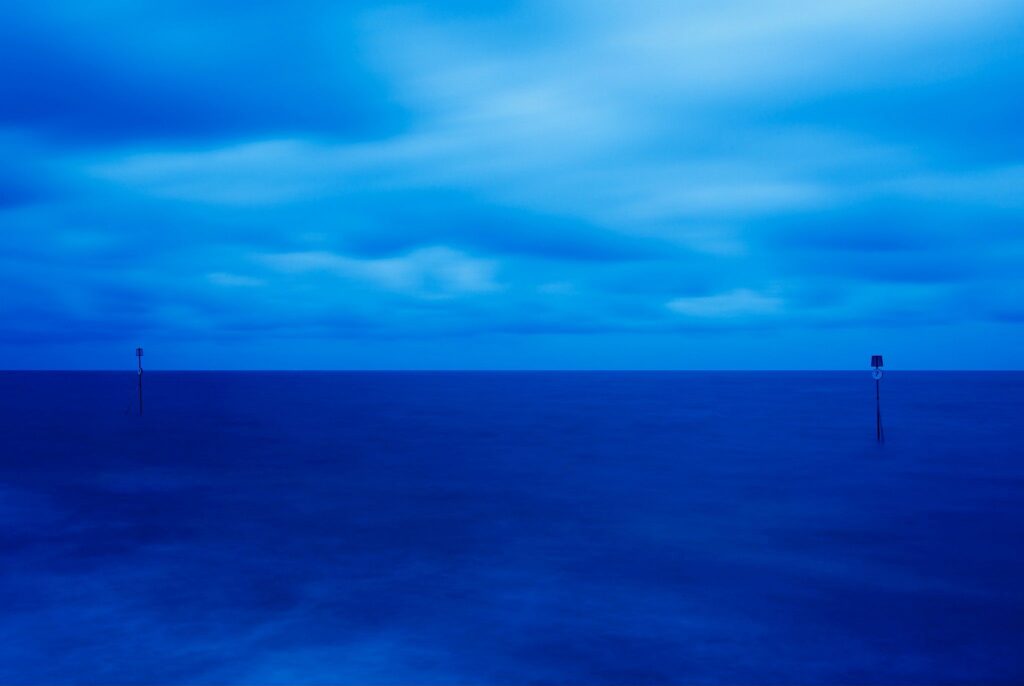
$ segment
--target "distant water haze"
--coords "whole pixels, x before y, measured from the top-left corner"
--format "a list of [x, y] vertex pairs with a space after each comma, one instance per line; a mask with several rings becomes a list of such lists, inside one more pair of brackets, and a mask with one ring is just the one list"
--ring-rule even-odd
[[135, 373], [0, 373], [0, 539], [4, 562], [0, 567], [0, 683], [9, 684], [131, 683], [364, 684], [655, 683], [858, 684], [1018, 683], [1024, 680], [1024, 559], [1019, 544], [1024, 538], [1024, 373], [888, 373], [881, 388], [887, 443], [875, 444], [873, 382], [868, 373], [146, 373], [146, 416], [135, 415]]

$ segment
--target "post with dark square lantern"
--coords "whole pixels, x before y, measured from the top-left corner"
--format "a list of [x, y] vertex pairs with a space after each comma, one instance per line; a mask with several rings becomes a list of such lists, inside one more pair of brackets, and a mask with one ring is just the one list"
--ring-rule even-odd
[[872, 355], [871, 361], [871, 365], [873, 369], [872, 375], [876, 382], [876, 440], [879, 442], [884, 442], [884, 432], [882, 424], [880, 409], [880, 381], [882, 377], [883, 358], [882, 355]]
[[137, 347], [135, 352], [138, 364], [138, 404], [140, 417], [143, 413], [143, 369], [141, 359], [143, 355], [143, 348]]

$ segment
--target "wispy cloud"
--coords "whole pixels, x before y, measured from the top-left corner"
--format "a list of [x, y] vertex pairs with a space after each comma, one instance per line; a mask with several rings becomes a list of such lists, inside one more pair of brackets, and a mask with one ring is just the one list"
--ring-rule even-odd
[[284, 272], [295, 273], [324, 271], [340, 276], [364, 281], [386, 289], [422, 297], [439, 297], [492, 292], [500, 287], [495, 280], [497, 266], [495, 261], [475, 258], [444, 247], [434, 247], [419, 250], [397, 257], [377, 259], [357, 259], [323, 251], [283, 253], [262, 256], [261, 260], [273, 268]]
[[736, 289], [728, 292], [707, 296], [677, 298], [667, 302], [667, 307], [674, 312], [693, 317], [722, 318], [740, 317], [750, 315], [765, 315], [778, 313], [782, 310], [783, 300], [776, 296], [763, 294], [749, 289]]

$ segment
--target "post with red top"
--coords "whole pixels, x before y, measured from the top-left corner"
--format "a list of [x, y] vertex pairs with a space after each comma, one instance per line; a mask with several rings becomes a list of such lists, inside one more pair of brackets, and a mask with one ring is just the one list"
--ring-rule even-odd
[[876, 383], [876, 440], [879, 442], [884, 442], [884, 432], [882, 424], [880, 409], [880, 381], [882, 377], [883, 357], [880, 355], [873, 355], [871, 359], [871, 365], [873, 369], [872, 375]]
[[137, 347], [135, 352], [138, 363], [138, 404], [140, 417], [143, 413], [143, 371], [141, 359], [143, 355], [143, 348]]

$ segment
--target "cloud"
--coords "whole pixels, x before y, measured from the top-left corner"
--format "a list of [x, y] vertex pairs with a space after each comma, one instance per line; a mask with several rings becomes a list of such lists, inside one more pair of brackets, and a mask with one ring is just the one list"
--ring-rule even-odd
[[222, 272], [212, 272], [206, 276], [210, 282], [220, 286], [231, 287], [255, 287], [265, 285], [264, 280], [247, 276]]
[[[0, 61], [17, 67], [4, 75], [4, 95], [0, 99], [0, 126], [31, 129], [73, 145], [149, 140], [200, 140], [288, 130], [357, 134], [377, 132], [394, 124], [401, 114], [378, 97], [364, 97], [378, 87], [373, 77], [359, 67], [357, 18], [333, 3], [312, 2], [288, 8], [272, 3], [251, 6], [243, 17], [223, 3], [176, 3], [173, 8], [152, 2], [105, 1], [101, 10], [68, 0], [49, 3], [6, 7], [0, 29]], [[94, 25], [95, 11], [103, 11], [103, 25]], [[353, 49], [339, 51], [339, 43]]]
[[432, 247], [418, 250], [399, 257], [376, 259], [357, 259], [328, 252], [304, 252], [263, 255], [261, 261], [279, 271], [290, 273], [327, 272], [342, 277], [363, 281], [385, 289], [420, 297], [446, 297], [493, 292], [501, 287], [495, 280], [497, 265], [492, 261], [472, 257], [445, 247]]
[[782, 310], [783, 300], [776, 296], [763, 294], [749, 289], [736, 289], [728, 292], [709, 296], [675, 298], [668, 302], [666, 307], [676, 313], [692, 317], [709, 318], [729, 318], [753, 315], [765, 315], [776, 314]]

